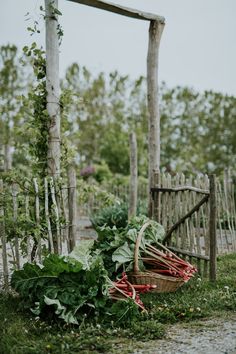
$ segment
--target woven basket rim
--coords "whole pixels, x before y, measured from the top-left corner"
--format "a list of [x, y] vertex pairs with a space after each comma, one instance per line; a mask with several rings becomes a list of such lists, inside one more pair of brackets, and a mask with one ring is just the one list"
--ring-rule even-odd
[[169, 276], [166, 276], [149, 271], [142, 271], [136, 272], [132, 271], [134, 272], [127, 272], [128, 277], [129, 276], [133, 276], [139, 278], [144, 277], [148, 277], [148, 276], [152, 278], [157, 279], [168, 281], [175, 283], [179, 282], [180, 283], [184, 283], [184, 280], [182, 278], [178, 278]]

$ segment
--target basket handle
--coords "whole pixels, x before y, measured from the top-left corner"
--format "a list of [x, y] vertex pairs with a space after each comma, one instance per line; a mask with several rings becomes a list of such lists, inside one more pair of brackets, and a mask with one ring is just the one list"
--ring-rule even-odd
[[136, 241], [134, 253], [134, 269], [133, 267], [134, 272], [139, 272], [138, 259], [140, 243], [141, 243], [141, 239], [143, 235], [144, 232], [151, 223], [151, 221], [146, 221], [148, 222], [144, 223], [138, 234]]

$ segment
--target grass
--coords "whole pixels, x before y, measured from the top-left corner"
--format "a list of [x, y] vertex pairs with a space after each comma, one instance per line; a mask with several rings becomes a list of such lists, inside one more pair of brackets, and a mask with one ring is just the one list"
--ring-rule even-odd
[[149, 314], [141, 314], [136, 317], [128, 316], [123, 324], [118, 320], [114, 323], [107, 320], [92, 323], [78, 327], [64, 325], [60, 323], [44, 321], [19, 309], [19, 299], [11, 295], [0, 294], [0, 354], [66, 353], [71, 354], [80, 353], [84, 354], [107, 353], [132, 353], [135, 348], [142, 347], [142, 341], [162, 338], [165, 334], [165, 328], [168, 324], [180, 322], [190, 325], [200, 325], [198, 319], [220, 316], [226, 316], [236, 311], [236, 255], [221, 256], [218, 262], [218, 280], [214, 284], [196, 277], [174, 293], [156, 294], [151, 293], [141, 296]]

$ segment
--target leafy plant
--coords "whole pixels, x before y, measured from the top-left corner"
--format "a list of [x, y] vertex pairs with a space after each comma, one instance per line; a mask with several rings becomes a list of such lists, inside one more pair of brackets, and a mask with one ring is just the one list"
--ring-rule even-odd
[[94, 253], [90, 255], [91, 242], [81, 241], [80, 249], [76, 249], [68, 256], [59, 256], [55, 254], [51, 254], [45, 258], [42, 265], [26, 263], [22, 270], [18, 270], [13, 273], [11, 283], [13, 289], [19, 293], [23, 307], [29, 309], [36, 315], [55, 314], [67, 323], [77, 324], [84, 320], [84, 316], [88, 317], [93, 314], [98, 314], [104, 311], [105, 305], [108, 300], [108, 290], [107, 273], [103, 265], [101, 257]]
[[101, 227], [97, 226], [96, 229], [98, 236], [97, 242], [95, 243], [94, 247], [99, 250], [104, 260], [104, 263], [110, 277], [113, 278], [117, 271], [121, 269], [121, 266], [126, 266], [129, 270], [132, 266], [134, 255], [134, 248], [138, 234], [138, 233], [145, 222], [150, 222], [149, 227], [145, 230], [141, 244], [142, 249], [146, 243], [151, 244], [161, 240], [164, 236], [165, 232], [163, 227], [155, 221], [150, 219], [144, 215], [140, 215], [131, 219], [127, 225], [119, 228], [114, 225], [113, 227], [105, 224]]
[[123, 228], [127, 226], [128, 218], [128, 207], [126, 203], [116, 203], [112, 206], [111, 206], [104, 208], [99, 212], [91, 217], [91, 219], [93, 226], [97, 229], [101, 226], [106, 225], [111, 228], [114, 226], [117, 228]]

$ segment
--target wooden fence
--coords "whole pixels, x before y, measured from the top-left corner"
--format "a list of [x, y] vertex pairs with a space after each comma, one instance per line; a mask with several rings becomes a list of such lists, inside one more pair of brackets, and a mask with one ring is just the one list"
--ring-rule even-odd
[[[78, 205], [80, 213], [76, 212], [77, 205], [76, 192], [76, 182], [75, 173], [72, 168], [68, 175], [68, 183], [57, 183], [51, 178], [47, 178], [41, 181], [35, 178], [22, 184], [17, 181], [7, 182], [0, 181], [0, 284], [4, 278], [6, 284], [9, 275], [13, 269], [21, 267], [25, 261], [40, 260], [43, 254], [47, 252], [69, 253], [78, 237], [77, 232], [78, 215], [83, 214], [87, 215], [103, 207], [103, 203], [93, 197], [87, 205]], [[203, 174], [187, 177], [182, 174], [170, 175], [161, 173], [158, 187], [173, 189], [182, 186], [191, 186], [193, 190], [171, 191], [162, 191], [159, 195], [159, 206], [158, 214], [154, 215], [167, 231], [201, 201], [202, 195], [194, 191], [194, 188], [209, 192], [209, 177]], [[226, 173], [222, 177], [216, 179], [216, 222], [217, 254], [236, 252], [236, 221], [235, 198], [235, 185], [230, 174]], [[205, 262], [209, 259], [210, 249], [209, 227], [210, 223], [209, 203], [205, 203], [171, 233], [171, 246], [184, 251], [190, 258], [192, 253], [199, 254]], [[127, 203], [129, 190], [127, 186], [109, 186], [106, 190]], [[139, 201], [147, 202], [147, 184], [139, 184]]]
[[154, 174], [152, 193], [153, 200], [151, 210], [151, 215], [163, 225], [166, 231], [166, 240], [171, 248], [180, 255], [188, 258], [191, 262], [193, 257], [198, 260], [198, 267], [200, 270], [201, 260], [204, 262], [204, 272], [206, 275], [207, 267], [207, 261], [210, 261], [210, 272], [212, 272], [211, 280], [215, 279], [215, 271], [216, 255], [236, 252], [236, 221], [235, 198], [235, 185], [232, 178], [228, 172], [225, 172], [224, 176], [217, 178], [210, 176], [201, 174], [187, 178], [183, 174], [172, 176], [168, 174]]
[[75, 244], [77, 228], [76, 195], [76, 180], [74, 170], [70, 170], [68, 174], [68, 183], [64, 184], [54, 181], [53, 178], [46, 178], [42, 180], [35, 178], [31, 181], [21, 183], [16, 181], [6, 182], [0, 181], [0, 283], [8, 284], [8, 278], [13, 269], [19, 269], [27, 261], [41, 261], [42, 255], [48, 252], [63, 254], [70, 252], [73, 248]]
[[[209, 191], [209, 179], [208, 175], [200, 174], [195, 176], [187, 177], [183, 174], [177, 174], [174, 176], [167, 174], [161, 174], [158, 186], [164, 189], [159, 195], [159, 206], [158, 215], [155, 216], [168, 232], [174, 225], [196, 205], [199, 203], [203, 196], [197, 190]], [[231, 253], [236, 251], [236, 220], [235, 197], [235, 186], [229, 173], [225, 173], [222, 177], [216, 178], [216, 217], [217, 239], [217, 254]], [[189, 251], [204, 255], [209, 255], [209, 221], [210, 216], [209, 209], [209, 203], [205, 203], [188, 218], [175, 229], [172, 234], [172, 244], [178, 248], [185, 249]], [[189, 186], [193, 189], [185, 190], [177, 190], [182, 186]]]
[[[102, 197], [98, 198], [95, 193], [91, 193], [86, 202], [79, 203], [78, 208], [78, 212], [80, 217], [89, 216], [99, 211], [104, 205], [104, 201]], [[100, 186], [101, 190], [100, 196], [103, 194], [105, 200], [107, 194], [111, 194], [114, 198], [126, 203], [130, 202], [129, 201], [129, 185], [122, 185], [107, 184]], [[147, 204], [148, 188], [148, 184], [143, 182], [138, 185], [138, 204], [142, 203], [143, 205]]]

